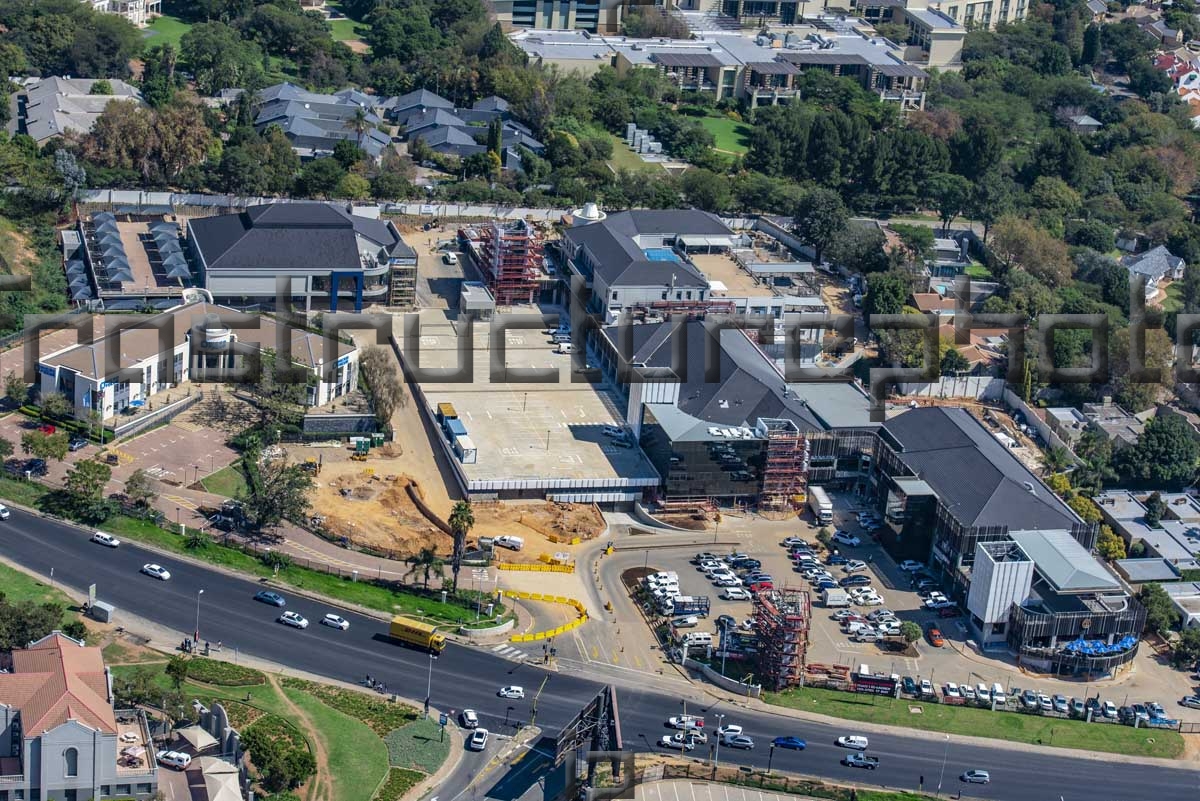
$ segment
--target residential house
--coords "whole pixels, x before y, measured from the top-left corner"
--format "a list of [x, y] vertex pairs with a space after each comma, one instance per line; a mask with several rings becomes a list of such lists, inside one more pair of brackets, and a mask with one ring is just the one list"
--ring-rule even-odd
[[111, 677], [98, 647], [90, 647], [57, 631], [11, 653], [12, 669], [0, 674], [0, 733], [7, 755], [0, 757], [0, 798], [31, 801], [86, 801], [90, 799], [151, 799], [159, 789], [153, 742], [144, 712], [134, 709], [114, 710]]
[[912, 307], [923, 313], [929, 313], [937, 316], [941, 322], [952, 322], [955, 315], [956, 303], [955, 298], [945, 296], [936, 292], [927, 292], [923, 293], [913, 293], [910, 297]]
[[1136, 416], [1112, 402], [1111, 398], [1105, 397], [1100, 404], [1084, 404], [1082, 410], [1084, 417], [1088, 420], [1090, 427], [1097, 431], [1117, 449], [1136, 444], [1145, 427], [1145, 421], [1155, 415], [1155, 411], [1151, 409]]
[[1087, 429], [1091, 421], [1080, 411], [1072, 407], [1052, 407], [1046, 409], [1045, 420], [1050, 430], [1069, 446], [1073, 447]]
[[[149, 410], [184, 396], [179, 386], [191, 381], [221, 382], [223, 376], [236, 377], [249, 365], [248, 359], [263, 349], [278, 350], [281, 335], [287, 338], [292, 363], [310, 376], [304, 402], [308, 406], [321, 406], [356, 389], [358, 352], [354, 346], [318, 335], [298, 327], [287, 329], [272, 317], [258, 315], [255, 327], [240, 327], [221, 322], [220, 314], [232, 314], [236, 310], [201, 301], [186, 303], [146, 319], [145, 326], [120, 330], [108, 329], [105, 315], [94, 316], [95, 341], [73, 345], [41, 357], [38, 366], [41, 394], [62, 393], [72, 402], [74, 417], [84, 421], [95, 411], [106, 424], [119, 415]], [[110, 353], [119, 353], [115, 363], [110, 363]], [[327, 354], [329, 341], [337, 346]]]
[[1146, 521], [1146, 500], [1151, 492], [1114, 489], [1098, 494], [1095, 499], [1105, 522], [1131, 547], [1138, 545], [1144, 548], [1146, 557], [1161, 560], [1177, 571], [1198, 569], [1200, 560], [1200, 503], [1186, 493], [1161, 493], [1166, 509], [1160, 521], [1153, 525]]
[[[1089, 115], [1084, 114], [1069, 116], [1067, 123], [1069, 130], [1081, 135], [1089, 135], [1098, 132], [1102, 127], [1102, 123]], [[1099, 0], [1093, 0], [1093, 2], [1099, 2]]]
[[111, 101], [127, 101], [142, 105], [142, 97], [137, 88], [120, 79], [106, 79], [112, 94], [93, 94], [92, 90], [100, 79], [68, 78], [54, 76], [40, 79], [27, 79], [13, 95], [11, 101], [15, 108], [7, 128], [10, 135], [21, 133], [28, 135], [41, 145], [53, 138], [69, 133], [88, 134], [96, 120]]
[[132, 24], [139, 27], [144, 27], [150, 23], [154, 17], [161, 15], [162, 0], [83, 0], [91, 5], [93, 9], [99, 12], [108, 13], [122, 16]]
[[1165, 46], [1172, 47], [1183, 44], [1185, 39], [1182, 31], [1169, 27], [1162, 18], [1150, 20], [1141, 24], [1141, 30], [1152, 35]]
[[1153, 297], [1165, 284], [1175, 281], [1182, 280], [1186, 264], [1185, 260], [1172, 254], [1163, 244], [1143, 253], [1122, 257], [1121, 262], [1133, 276], [1143, 276], [1146, 280], [1145, 294], [1147, 298]]
[[1108, 10], [1107, 3], [1103, 0], [1087, 0], [1086, 6], [1092, 17], [1092, 22], [1100, 22], [1107, 16]]
[[340, 298], [352, 298], [355, 311], [361, 311], [364, 304], [387, 304], [391, 287], [390, 273], [397, 267], [410, 269], [416, 253], [406, 244], [392, 222], [359, 215], [334, 203], [298, 202], [261, 204], [237, 213], [190, 219], [187, 223], [187, 248], [199, 282], [217, 302], [237, 307], [274, 305], [278, 277], [289, 278], [291, 299], [308, 312], [317, 304], [336, 312]]
[[331, 95], [310, 92], [293, 84], [285, 82], [261, 90], [256, 97], [255, 129], [260, 133], [272, 126], [280, 127], [302, 160], [330, 156], [339, 141], [349, 141], [367, 153], [370, 158], [378, 159], [390, 144], [390, 136], [379, 128], [383, 121], [374, 111], [375, 99], [355, 89], [345, 89]]
[[541, 155], [545, 146], [533, 137], [530, 129], [512, 117], [509, 103], [502, 98], [492, 96], [481, 99], [469, 108], [455, 108], [452, 102], [424, 89], [383, 101], [380, 106], [387, 119], [400, 127], [401, 137], [411, 142], [418, 139], [436, 153], [463, 158], [486, 152], [489, 127], [498, 121], [501, 126], [501, 166], [505, 169], [521, 169], [520, 148]]

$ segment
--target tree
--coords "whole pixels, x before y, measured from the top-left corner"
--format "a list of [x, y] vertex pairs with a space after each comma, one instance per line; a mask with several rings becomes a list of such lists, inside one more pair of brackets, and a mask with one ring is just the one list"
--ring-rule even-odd
[[165, 673], [171, 680], [174, 689], [178, 691], [187, 680], [190, 666], [189, 659], [181, 654], [171, 656], [165, 668]]
[[1154, 490], [1144, 503], [1145, 509], [1144, 519], [1146, 524], [1151, 527], [1157, 527], [1167, 509], [1167, 506], [1160, 492]]
[[952, 346], [946, 349], [940, 364], [940, 371], [944, 374], [956, 375], [971, 370], [970, 364], [966, 358], [957, 347]]
[[287, 739], [276, 739], [266, 728], [250, 726], [242, 734], [242, 744], [250, 754], [251, 760], [258, 771], [263, 788], [272, 793], [281, 793], [298, 787], [314, 774], [316, 769], [315, 761], [306, 748], [294, 745]]
[[2, 463], [12, 456], [14, 449], [12, 442], [5, 438], [0, 437], [0, 463]]
[[1200, 628], [1190, 627], [1181, 632], [1179, 640], [1175, 645], [1172, 652], [1172, 663], [1174, 667], [1182, 669], [1192, 669], [1195, 665], [1200, 664]]
[[1095, 66], [1099, 63], [1101, 55], [1101, 45], [1102, 33], [1100, 25], [1093, 23], [1084, 30], [1083, 47], [1079, 66]]
[[22, 377], [18, 375], [10, 369], [6, 374], [4, 380], [4, 390], [5, 398], [14, 406], [20, 406], [24, 404], [28, 395], [28, 386], [24, 381]]
[[992, 225], [1010, 209], [1015, 190], [1013, 181], [996, 170], [988, 171], [979, 177], [972, 186], [971, 192], [965, 212], [984, 225], [983, 240], [987, 241]]
[[289, 464], [283, 459], [264, 460], [260, 465], [253, 459], [245, 461], [250, 480], [248, 488], [239, 495], [238, 499], [244, 506], [248, 523], [253, 530], [261, 530], [278, 525], [283, 519], [302, 520], [306, 518], [309, 507], [308, 496], [315, 486], [312, 477], [302, 466]]
[[1055, 494], [1061, 497], [1067, 497], [1071, 492], [1071, 487], [1069, 478], [1064, 473], [1053, 473], [1046, 478], [1046, 484]]
[[138, 468], [127, 479], [124, 486], [126, 496], [132, 505], [143, 510], [147, 510], [158, 496], [154, 488], [153, 481], [150, 476], [144, 469]]
[[442, 46], [442, 35], [431, 23], [429, 7], [422, 5], [411, 5], [402, 10], [381, 6], [366, 19], [370, 27], [363, 37], [364, 42], [370, 46], [373, 58], [378, 59], [394, 58], [403, 63], [412, 64], [421, 56], [434, 52]]
[[389, 352], [378, 346], [370, 346], [364, 350], [360, 358], [360, 372], [370, 392], [370, 400], [380, 426], [385, 430], [391, 428], [391, 420], [396, 410], [403, 407], [407, 401], [407, 396], [397, 372], [395, 360]]
[[900, 634], [906, 644], [911, 644], [921, 639], [922, 631], [919, 625], [912, 621], [903, 621], [900, 625]]
[[908, 297], [911, 293], [909, 279], [904, 274], [893, 271], [870, 277], [868, 284], [868, 289], [864, 302], [864, 312], [869, 325], [873, 315], [892, 315], [901, 313]]
[[1179, 618], [1170, 597], [1160, 584], [1145, 584], [1139, 592], [1138, 598], [1147, 611], [1145, 626], [1145, 632], [1165, 636], [1176, 623]]
[[819, 188], [810, 190], [804, 193], [797, 202], [793, 212], [793, 230], [803, 243], [811, 247], [814, 251], [816, 264], [821, 264], [824, 251], [845, 227], [849, 217], [849, 213], [838, 193], [832, 190]]
[[30, 643], [44, 637], [60, 626], [64, 612], [63, 606], [53, 603], [35, 603], [29, 600], [17, 602], [10, 601], [0, 591], [0, 652], [8, 653], [17, 648], [24, 648]]
[[156, 144], [155, 155], [163, 176], [168, 180], [176, 179], [187, 168], [201, 165], [207, 158], [212, 137], [210, 130], [205, 122], [203, 106], [193, 97], [177, 94], [172, 102], [157, 110], [153, 116], [153, 127]]
[[338, 182], [333, 191], [334, 196], [341, 199], [361, 200], [370, 197], [371, 183], [361, 175], [350, 173], [343, 176]]
[[105, 78], [94, 81], [88, 93], [94, 96], [110, 96], [114, 94], [112, 84]]
[[[332, 156], [345, 170], [350, 170], [355, 164], [366, 159], [367, 155], [360, 145], [348, 139], [342, 139], [335, 144]], [[354, 125], [357, 120], [357, 113], [364, 111], [359, 108], [356, 113], [356, 117], [347, 122], [347, 127]]]
[[63, 419], [69, 416], [73, 410], [73, 405], [69, 399], [62, 393], [55, 392], [44, 395], [40, 409], [42, 419]]
[[180, 54], [193, 73], [199, 89], [205, 95], [215, 95], [223, 89], [238, 87], [253, 93], [265, 83], [263, 69], [264, 56], [257, 44], [242, 38], [238, 30], [220, 22], [205, 22], [193, 26], [180, 38]]
[[1146, 425], [1136, 444], [1120, 449], [1114, 456], [1116, 470], [1123, 479], [1134, 484], [1177, 491], [1195, 479], [1197, 458], [1200, 451], [1187, 422], [1181, 417], [1171, 415], [1154, 417]]
[[405, 560], [411, 567], [411, 572], [421, 571], [423, 578], [423, 586], [427, 591], [431, 575], [441, 575], [444, 562], [433, 548], [425, 547]]
[[27, 431], [22, 433], [21, 440], [22, 452], [40, 459], [61, 461], [68, 451], [69, 445], [67, 433], [58, 431], [53, 434], [46, 434], [39, 431]]
[[458, 579], [467, 536], [475, 521], [471, 506], [468, 501], [457, 501], [452, 508], [448, 522], [452, 532], [454, 541], [451, 567], [452, 571], [452, 591], [457, 594]]
[[1070, 452], [1066, 448], [1059, 446], [1051, 446], [1044, 454], [1043, 461], [1047, 470], [1052, 473], [1060, 473], [1070, 466], [1073, 462]]
[[1099, 509], [1091, 499], [1082, 495], [1075, 495], [1066, 499], [1067, 505], [1073, 509], [1085, 523], [1096, 523], [1103, 519]]
[[101, 522], [108, 517], [112, 510], [111, 505], [104, 499], [104, 489], [111, 476], [111, 468], [106, 464], [91, 460], [79, 461], [67, 474], [64, 483], [64, 492], [67, 508], [79, 519], [88, 522]]
[[1071, 266], [1066, 245], [1059, 239], [1028, 221], [1009, 214], [997, 221], [992, 240], [992, 251], [1007, 270], [1023, 270], [1051, 288], [1065, 285], [1071, 278]]
[[972, 186], [965, 177], [949, 173], [939, 173], [930, 177], [926, 184], [925, 191], [929, 201], [937, 211], [942, 225], [943, 233], [947, 233], [950, 225], [968, 206], [971, 198]]
[[1111, 527], [1103, 525], [1097, 540], [1096, 548], [1101, 557], [1109, 561], [1126, 558], [1125, 544], [1121, 537], [1114, 533]]
[[882, 272], [888, 268], [887, 256], [885, 252], [886, 236], [878, 226], [857, 224], [852, 221], [840, 231], [829, 245], [827, 253], [830, 262], [853, 272], [864, 273]]
[[67, 149], [56, 150], [53, 159], [54, 169], [62, 183], [65, 196], [68, 201], [73, 200], [81, 189], [86, 188], [87, 174], [83, 166], [79, 165], [75, 155]]
[[[1121, 406], [1136, 414], [1154, 407], [1163, 389], [1162, 384], [1158, 381], [1137, 382], [1132, 380], [1130, 374], [1131, 368], [1132, 340], [1130, 328], [1122, 326], [1111, 333], [1109, 341], [1110, 347], [1109, 359], [1110, 377], [1114, 397]], [[1144, 363], [1148, 369], [1159, 369], [1164, 380], [1169, 380], [1171, 364], [1174, 360], [1174, 346], [1167, 332], [1160, 327], [1147, 326], [1144, 332]]]
[[336, 189], [342, 179], [346, 174], [339, 163], [333, 158], [326, 157], [313, 160], [304, 166], [296, 180], [296, 192], [308, 197], [333, 197], [336, 193]]
[[696, 208], [715, 213], [721, 212], [728, 208], [732, 201], [732, 194], [730, 182], [726, 177], [702, 168], [694, 168], [686, 171], [680, 180], [680, 186], [687, 201]]

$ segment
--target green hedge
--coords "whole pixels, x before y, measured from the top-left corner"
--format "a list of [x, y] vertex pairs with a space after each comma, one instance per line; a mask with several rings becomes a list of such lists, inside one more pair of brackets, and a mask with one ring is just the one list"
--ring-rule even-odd
[[257, 670], [232, 663], [201, 657], [196, 657], [188, 661], [188, 678], [205, 683], [223, 686], [247, 686], [260, 685], [266, 683], [266, 678], [264, 674]]
[[374, 797], [377, 801], [399, 801], [410, 790], [418, 784], [425, 778], [425, 774], [416, 771], [400, 768], [391, 768], [385, 781]]

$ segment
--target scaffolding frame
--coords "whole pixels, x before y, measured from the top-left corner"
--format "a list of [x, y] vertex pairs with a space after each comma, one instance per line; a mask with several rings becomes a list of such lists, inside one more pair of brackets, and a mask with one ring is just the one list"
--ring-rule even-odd
[[507, 223], [491, 222], [480, 228], [480, 255], [488, 285], [498, 306], [512, 306], [520, 303], [531, 304], [535, 302], [538, 289], [537, 281], [545, 258], [541, 234], [530, 224], [522, 219]]
[[787, 419], [759, 419], [758, 427], [766, 442], [762, 487], [759, 500], [760, 510], [779, 511], [798, 504], [798, 499], [803, 497], [807, 481], [808, 451], [808, 442], [794, 422]]
[[758, 675], [764, 687], [776, 691], [803, 684], [811, 613], [809, 594], [800, 589], [784, 588], [756, 593], [753, 601], [755, 625], [758, 636]]

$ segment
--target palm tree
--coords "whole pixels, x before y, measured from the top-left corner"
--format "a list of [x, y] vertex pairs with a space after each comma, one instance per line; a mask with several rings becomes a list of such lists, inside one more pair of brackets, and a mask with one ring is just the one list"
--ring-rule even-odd
[[1055, 446], [1046, 451], [1043, 457], [1045, 467], [1048, 474], [1060, 473], [1072, 464], [1071, 456], [1067, 450], [1063, 447]]
[[453, 507], [448, 521], [453, 535], [454, 541], [452, 559], [452, 590], [456, 595], [458, 580], [466, 538], [475, 521], [470, 503], [466, 501], [458, 501]]
[[355, 110], [354, 116], [345, 122], [345, 127], [354, 131], [356, 135], [356, 143], [360, 150], [362, 150], [363, 136], [370, 127], [366, 110], [360, 107]]
[[433, 547], [424, 547], [416, 554], [404, 560], [411, 566], [410, 574], [418, 570], [422, 570], [424, 587], [427, 591], [431, 574], [436, 573], [440, 576], [444, 563]]

